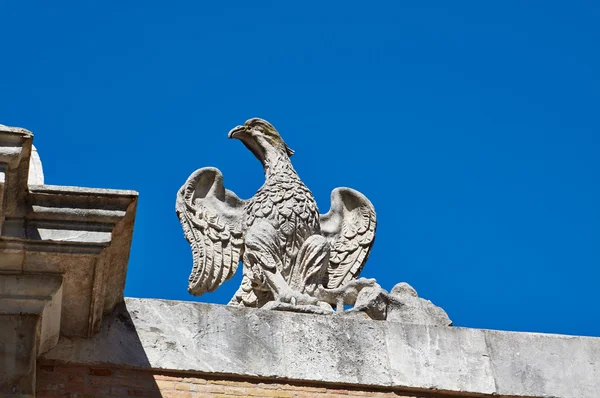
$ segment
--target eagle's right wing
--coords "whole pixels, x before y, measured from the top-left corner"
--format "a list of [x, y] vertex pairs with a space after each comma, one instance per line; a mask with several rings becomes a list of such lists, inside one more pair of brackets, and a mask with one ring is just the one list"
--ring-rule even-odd
[[330, 244], [330, 256], [329, 260], [327, 289], [335, 289], [358, 277], [367, 259], [375, 238], [376, 222], [376, 215], [373, 205], [362, 193], [349, 188], [337, 188], [332, 191], [331, 198], [331, 207], [329, 212], [320, 216], [321, 232]]
[[209, 167], [199, 169], [192, 174], [178, 192], [176, 202], [176, 212], [182, 225], [185, 236], [191, 246], [193, 255], [193, 268], [189, 278], [188, 291], [194, 295], [201, 295], [207, 292], [212, 292], [235, 274], [243, 251], [242, 220], [244, 213], [244, 201], [240, 199], [232, 192], [224, 188], [222, 174], [218, 169]]

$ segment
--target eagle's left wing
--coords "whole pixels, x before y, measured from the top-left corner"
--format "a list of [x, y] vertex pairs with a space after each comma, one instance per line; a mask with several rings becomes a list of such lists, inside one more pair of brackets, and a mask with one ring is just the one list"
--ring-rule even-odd
[[328, 213], [320, 216], [321, 234], [330, 242], [330, 253], [327, 288], [332, 289], [339, 287], [358, 276], [362, 269], [367, 259], [375, 238], [376, 216], [374, 208], [370, 201], [361, 193], [349, 188], [337, 188], [332, 191], [331, 198], [331, 207]]
[[218, 169], [207, 167], [198, 170], [192, 174], [178, 192], [176, 203], [176, 211], [182, 225], [185, 236], [191, 245], [194, 264], [189, 280], [188, 291], [194, 295], [200, 295], [214, 290], [235, 274], [243, 251], [243, 236], [242, 221], [244, 214], [244, 201], [240, 199], [231, 191], [224, 188], [222, 174]]

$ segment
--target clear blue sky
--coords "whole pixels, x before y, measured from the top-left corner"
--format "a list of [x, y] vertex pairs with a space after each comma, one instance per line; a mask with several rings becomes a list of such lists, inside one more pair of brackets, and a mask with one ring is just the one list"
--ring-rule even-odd
[[364, 192], [376, 206], [379, 222], [377, 240], [362, 276], [377, 278], [386, 290], [402, 280], [412, 284], [420, 295], [445, 308], [457, 326], [600, 336], [600, 7], [598, 2], [511, 1], [495, 2], [266, 2], [39, 2], [19, 1], [0, 4], [2, 61], [0, 65], [0, 123], [32, 129], [49, 184], [132, 189], [140, 192], [134, 239], [125, 294], [131, 296], [225, 303], [238, 286], [239, 276], [216, 292], [196, 299], [186, 291], [192, 256], [173, 209], [176, 191], [196, 167], [215, 166], [223, 170], [226, 186], [245, 199], [251, 197], [264, 180], [260, 165], [239, 141], [227, 140], [228, 129], [256, 115], [272, 122], [296, 154], [292, 160], [301, 177], [312, 190], [323, 213], [328, 210], [330, 190], [338, 186], [349, 186]]

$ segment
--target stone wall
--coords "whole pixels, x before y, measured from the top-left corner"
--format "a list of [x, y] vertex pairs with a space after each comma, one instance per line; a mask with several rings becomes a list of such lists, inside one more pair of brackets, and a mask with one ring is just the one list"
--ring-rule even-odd
[[126, 369], [117, 367], [74, 365], [66, 365], [45, 361], [38, 365], [37, 397], [44, 398], [146, 397], [180, 398], [209, 397], [223, 398], [230, 397], [241, 397], [322, 398], [385, 397], [408, 398], [418, 398], [416, 396], [392, 389], [371, 389], [319, 383], [279, 383], [266, 380], [236, 379], [177, 372], [160, 372]]
[[[440, 327], [356, 318], [346, 315], [314, 315], [176, 301], [125, 298], [125, 303], [104, 319], [101, 331], [91, 338], [61, 337], [58, 345], [43, 356], [43, 360], [66, 364], [78, 363], [93, 367], [125, 368], [158, 374], [194, 375], [207, 380], [211, 377], [260, 383], [288, 383], [324, 388], [327, 393], [342, 386], [353, 386], [359, 392], [410, 392], [418, 396], [527, 397], [600, 398], [600, 338], [495, 331], [454, 327]], [[244, 389], [243, 384], [232, 387]]]

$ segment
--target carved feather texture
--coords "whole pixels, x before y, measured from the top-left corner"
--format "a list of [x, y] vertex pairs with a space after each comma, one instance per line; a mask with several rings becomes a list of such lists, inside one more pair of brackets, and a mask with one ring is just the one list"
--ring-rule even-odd
[[282, 159], [272, 166], [272, 172], [268, 175], [264, 185], [259, 190], [253, 198], [246, 202], [246, 227], [250, 229], [257, 219], [266, 219], [278, 232], [279, 245], [281, 249], [281, 267], [280, 271], [287, 280], [293, 267], [298, 252], [307, 238], [312, 235], [319, 232], [318, 215], [317, 207], [311, 192], [300, 180], [288, 159]]
[[232, 192], [224, 188], [222, 175], [218, 169], [212, 168], [202, 168], [193, 173], [179, 191], [177, 195], [176, 206], [176, 211], [183, 228], [185, 237], [191, 245], [193, 258], [193, 268], [189, 278], [188, 290], [191, 294], [198, 295], [213, 291], [235, 274], [243, 251], [243, 235], [241, 224], [244, 214], [244, 202]]
[[370, 201], [363, 194], [349, 188], [335, 188], [331, 195], [331, 210], [320, 218], [322, 235], [327, 238], [331, 246], [329, 262], [327, 288], [332, 289], [340, 286], [357, 277], [360, 273], [367, 259], [375, 237], [376, 223], [376, 213]]

